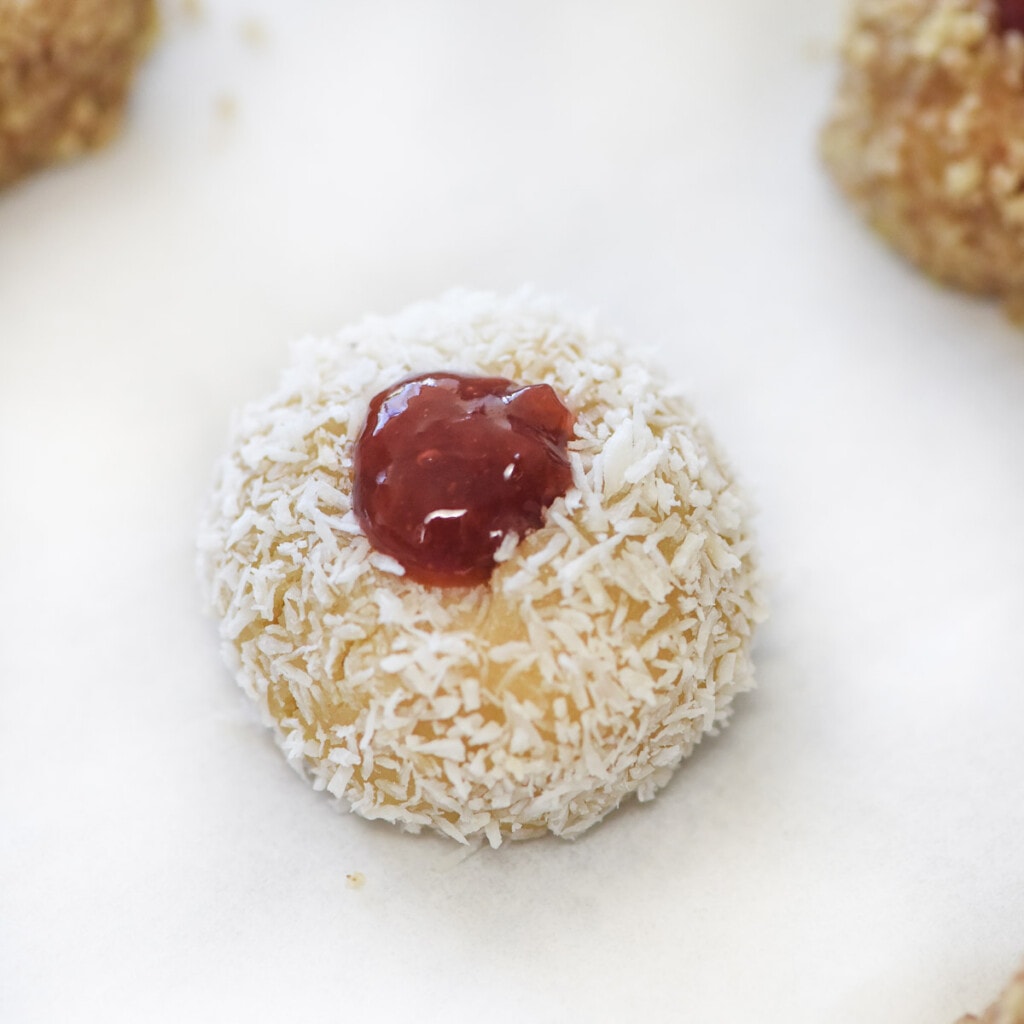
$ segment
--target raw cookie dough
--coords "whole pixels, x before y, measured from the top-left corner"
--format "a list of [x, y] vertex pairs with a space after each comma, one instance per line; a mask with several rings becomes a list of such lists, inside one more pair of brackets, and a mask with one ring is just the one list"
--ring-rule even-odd
[[823, 155], [833, 177], [866, 218], [894, 247], [936, 279], [967, 290], [1002, 297], [1013, 315], [1024, 313], [1024, 38], [1018, 30], [1000, 30], [1010, 19], [993, 0], [854, 0], [852, 18], [843, 46], [843, 68], [837, 97], [822, 137]]
[[117, 131], [137, 63], [148, 47], [155, 23], [154, 0], [0, 0], [0, 188], [42, 165], [67, 159], [106, 142]]
[[[716, 445], [689, 407], [593, 320], [572, 318], [532, 293], [505, 298], [459, 291], [389, 318], [371, 318], [334, 336], [300, 343], [276, 393], [242, 411], [219, 473], [200, 543], [202, 575], [229, 662], [293, 765], [362, 816], [389, 820], [413, 831], [427, 825], [458, 840], [520, 838], [550, 832], [572, 838], [592, 826], [632, 794], [650, 800], [702, 736], [727, 721], [735, 695], [752, 686], [751, 637], [762, 611], [746, 503]], [[444, 369], [551, 385], [576, 418], [570, 453], [574, 486], [547, 509], [544, 524], [504, 553], [487, 582], [470, 587], [435, 587], [407, 581], [398, 563], [372, 550], [351, 509], [352, 451], [373, 396], [406, 376]]]
[[998, 999], [979, 1017], [972, 1015], [965, 1015], [956, 1024], [1024, 1024], [1024, 966], [1010, 982]]

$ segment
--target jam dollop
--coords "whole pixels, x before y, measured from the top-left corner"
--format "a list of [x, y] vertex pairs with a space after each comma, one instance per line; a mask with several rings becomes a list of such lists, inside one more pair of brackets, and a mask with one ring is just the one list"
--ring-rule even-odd
[[572, 476], [566, 447], [574, 429], [574, 417], [548, 384], [524, 385], [499, 377], [480, 377], [438, 372], [405, 378], [372, 398], [366, 422], [355, 446], [353, 501], [355, 513], [373, 548], [398, 560], [412, 580], [438, 586], [470, 585], [485, 581], [494, 569], [496, 552], [510, 533], [520, 538], [542, 524], [544, 510], [571, 487]]
[[999, 31], [1003, 33], [1014, 31], [1024, 33], [1024, 0], [997, 0], [997, 18]]

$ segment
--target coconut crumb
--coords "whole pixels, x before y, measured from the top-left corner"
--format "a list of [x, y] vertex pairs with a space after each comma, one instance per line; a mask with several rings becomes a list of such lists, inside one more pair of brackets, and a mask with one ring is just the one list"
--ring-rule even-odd
[[217, 119], [224, 124], [229, 124], [235, 121], [238, 117], [239, 107], [238, 101], [235, 96], [228, 94], [221, 94], [214, 99], [214, 112]]
[[264, 23], [256, 17], [250, 17], [241, 21], [239, 25], [239, 36], [247, 46], [257, 50], [265, 47], [269, 40], [269, 33]]
[[60, 0], [27, 0], [13, 3], [0, 1], [0, 188], [47, 164], [66, 160], [108, 142], [119, 129], [127, 97], [138, 63], [148, 49], [155, 30], [156, 12], [154, 0], [80, 0], [72, 5]]
[[869, 221], [896, 249], [939, 281], [1004, 299], [1009, 310], [1022, 304], [1024, 280], [1024, 36], [997, 31], [994, 0], [855, 0], [842, 51], [842, 76], [832, 112], [821, 138], [824, 159], [836, 181]]
[[[207, 596], [241, 685], [257, 702], [291, 763], [358, 813], [416, 831], [425, 825], [470, 846], [551, 833], [572, 838], [594, 825], [632, 793], [650, 799], [699, 740], [729, 719], [734, 697], [754, 684], [749, 645], [763, 610], [745, 502], [716, 446], [683, 399], [663, 391], [647, 368], [631, 360], [616, 337], [528, 292], [509, 298], [458, 292], [387, 319], [373, 317], [333, 338], [301, 341], [277, 392], [243, 410], [218, 476], [199, 544]], [[351, 513], [352, 450], [371, 397], [405, 375], [445, 369], [552, 385], [575, 415], [574, 487], [550, 506], [543, 526], [505, 549], [488, 583], [471, 588], [432, 588], [408, 580], [371, 548]]]

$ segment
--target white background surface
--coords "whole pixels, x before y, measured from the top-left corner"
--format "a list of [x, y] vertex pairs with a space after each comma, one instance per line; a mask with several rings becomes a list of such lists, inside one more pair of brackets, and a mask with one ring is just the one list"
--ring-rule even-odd
[[[835, 197], [815, 160], [815, 134], [830, 93], [837, 2], [695, 2], [210, 0], [198, 23], [171, 9], [120, 142], [96, 157], [37, 177], [0, 197], [0, 1017], [4, 1022], [322, 1020], [942, 1022], [989, 1002], [1024, 954], [1024, 338], [989, 305], [939, 291], [886, 253]], [[233, 408], [273, 386], [290, 340], [463, 285], [507, 291], [527, 282], [603, 313], [627, 335], [654, 347], [712, 425], [756, 499], [773, 615], [758, 637], [759, 691], [740, 700], [732, 727], [701, 749], [653, 805], [626, 807], [576, 844], [549, 839], [466, 856], [452, 843], [337, 814], [285, 765], [220, 664], [214, 624], [201, 618], [193, 567], [194, 523]]]

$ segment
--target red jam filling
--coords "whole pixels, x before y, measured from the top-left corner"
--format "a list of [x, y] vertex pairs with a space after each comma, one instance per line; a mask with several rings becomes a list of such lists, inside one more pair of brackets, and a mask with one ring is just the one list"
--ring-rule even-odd
[[494, 554], [509, 533], [522, 537], [542, 524], [544, 510], [572, 484], [566, 445], [573, 432], [574, 417], [547, 384], [525, 386], [499, 377], [476, 377], [440, 372], [406, 378], [372, 398], [365, 425], [355, 445], [353, 502], [355, 513], [373, 548], [396, 559], [413, 581], [446, 587], [484, 582], [494, 569]]
[[999, 31], [1003, 33], [1013, 31], [1024, 33], [1024, 0], [997, 0], [997, 14]]

